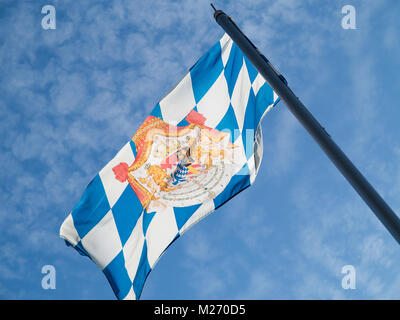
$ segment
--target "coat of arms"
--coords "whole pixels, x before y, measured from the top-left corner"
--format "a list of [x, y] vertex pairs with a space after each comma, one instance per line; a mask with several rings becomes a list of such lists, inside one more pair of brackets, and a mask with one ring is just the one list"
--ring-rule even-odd
[[159, 210], [170, 206], [177, 207], [184, 207], [202, 203], [210, 198], [214, 198], [225, 189], [235, 171], [234, 158], [234, 152], [235, 145], [230, 142], [230, 133], [216, 130], [204, 125], [206, 119], [199, 113], [192, 110], [186, 118], [188, 125], [184, 126], [173, 126], [156, 117], [149, 116], [135, 134], [132, 139], [136, 146], [137, 152], [136, 158], [132, 164], [121, 163], [113, 168], [116, 179], [122, 182], [127, 180], [139, 199], [144, 209], [148, 212]]

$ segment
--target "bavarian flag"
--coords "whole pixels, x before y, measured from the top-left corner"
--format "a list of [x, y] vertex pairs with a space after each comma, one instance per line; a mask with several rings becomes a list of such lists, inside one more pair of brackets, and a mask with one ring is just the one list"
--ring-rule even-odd
[[168, 246], [188, 229], [254, 182], [262, 157], [262, 136], [260, 122], [263, 117], [279, 100], [270, 87], [226, 33], [207, 53], [203, 55], [182, 79], [155, 107], [131, 139], [95, 177], [88, 185], [81, 198], [61, 226], [60, 235], [68, 244], [95, 262], [105, 275], [118, 299], [138, 299], [148, 275]]

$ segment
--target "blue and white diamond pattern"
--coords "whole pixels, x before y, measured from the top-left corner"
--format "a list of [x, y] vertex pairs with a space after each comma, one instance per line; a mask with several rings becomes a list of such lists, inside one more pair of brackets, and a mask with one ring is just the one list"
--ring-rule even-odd
[[86, 188], [81, 200], [65, 220], [60, 229], [60, 236], [81, 253], [88, 256], [102, 269], [118, 299], [138, 299], [148, 275], [168, 246], [177, 238], [202, 219], [231, 198], [254, 182], [258, 169], [254, 161], [255, 146], [263, 146], [246, 136], [246, 130], [253, 130], [253, 136], [264, 114], [280, 100], [231, 39], [225, 34], [190, 70], [168, 95], [166, 95], [154, 109], [152, 114], [173, 125], [177, 125], [183, 121], [189, 112], [194, 109], [206, 118], [205, 125], [219, 130], [226, 129], [232, 130], [232, 141], [236, 146], [235, 162], [240, 169], [234, 174], [224, 191], [216, 197], [201, 204], [187, 207], [168, 207], [156, 212], [146, 212], [128, 182], [122, 183], [115, 179], [112, 168], [122, 162], [133, 164], [136, 152], [134, 144], [130, 141], [118, 153], [99, 173]]

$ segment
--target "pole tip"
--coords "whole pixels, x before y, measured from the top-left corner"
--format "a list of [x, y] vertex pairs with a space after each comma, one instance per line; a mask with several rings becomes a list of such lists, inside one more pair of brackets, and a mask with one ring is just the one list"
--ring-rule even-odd
[[214, 11], [214, 17], [217, 21], [217, 18], [220, 14], [225, 13], [221, 10], [217, 10], [213, 4], [211, 2], [210, 4]]

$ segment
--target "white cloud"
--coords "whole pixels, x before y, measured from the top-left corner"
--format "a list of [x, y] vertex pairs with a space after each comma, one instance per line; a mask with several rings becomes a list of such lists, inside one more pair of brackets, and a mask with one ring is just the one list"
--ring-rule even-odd
[[[101, 3], [94, 4], [58, 1], [57, 31], [43, 31], [40, 26], [40, 11], [35, 3], [19, 2], [10, 6], [2, 17], [0, 52], [2, 67], [0, 78], [0, 133], [1, 139], [0, 168], [0, 226], [4, 232], [1, 237], [4, 244], [0, 252], [0, 296], [34, 298], [41, 295], [34, 288], [41, 276], [25, 267], [59, 257], [62, 270], [68, 270], [72, 264], [85, 266], [75, 276], [82, 280], [91, 272], [90, 263], [64, 247], [58, 236], [58, 227], [77, 201], [88, 182], [130, 138], [153, 107], [173, 86], [208, 48], [222, 35], [222, 31], [214, 21], [208, 1], [191, 1], [167, 3], [146, 1]], [[396, 244], [328, 162], [287, 110], [282, 102], [264, 120], [264, 158], [256, 184], [220, 209], [224, 217], [206, 218], [219, 223], [210, 230], [206, 221], [182, 237], [183, 270], [193, 270], [188, 279], [196, 296], [202, 298], [225, 297], [227, 292], [242, 298], [346, 298], [350, 296], [340, 288], [340, 269], [345, 264], [354, 264], [358, 273], [358, 298], [398, 298], [400, 278], [394, 270], [400, 259]], [[385, 122], [380, 113], [390, 112], [378, 103], [383, 92], [376, 74], [379, 69], [378, 52], [369, 46], [376, 27], [372, 22], [385, 7], [383, 1], [357, 5], [359, 31], [353, 35], [340, 29], [340, 7], [336, 1], [324, 4], [303, 1], [280, 1], [228, 2], [221, 5], [282, 73], [299, 96], [340, 141], [397, 209], [400, 174], [397, 136], [385, 134]], [[397, 29], [393, 27], [397, 17], [393, 12], [382, 30], [382, 45], [388, 50], [398, 51]], [[375, 142], [384, 141], [393, 145], [390, 156], [374, 152]], [[287, 198], [277, 205], [271, 197], [280, 185]], [[26, 290], [18, 290], [8, 280], [17, 280]], [[279, 276], [282, 270], [293, 270], [293, 274]], [[81, 296], [90, 297], [94, 294], [88, 289]], [[252, 214], [243, 218], [250, 206]], [[284, 224], [288, 230], [275, 230]], [[283, 232], [293, 232], [286, 239]]]

